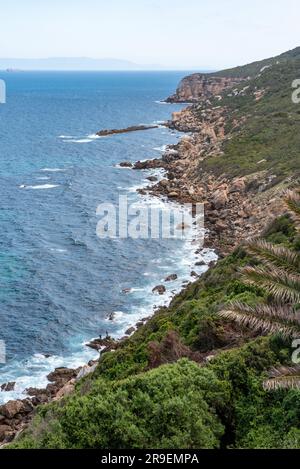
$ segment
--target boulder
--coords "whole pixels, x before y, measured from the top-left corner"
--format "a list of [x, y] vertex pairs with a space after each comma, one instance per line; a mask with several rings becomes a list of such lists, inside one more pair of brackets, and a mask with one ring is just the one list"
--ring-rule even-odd
[[215, 209], [217, 209], [217, 210], [222, 208], [225, 207], [228, 201], [228, 194], [226, 190], [217, 190], [214, 195], [212, 201], [213, 204]]
[[56, 395], [53, 400], [56, 401], [61, 399], [73, 393], [75, 389], [75, 386], [73, 380], [72, 380], [62, 387], [56, 394]]
[[239, 192], [243, 192], [244, 191], [246, 186], [245, 185], [245, 180], [244, 178], [240, 178], [235, 180], [234, 180], [229, 189], [229, 193]]
[[159, 179], [155, 176], [150, 176], [145, 179], [149, 180], [151, 182], [155, 182]]
[[220, 220], [218, 220], [215, 224], [215, 229], [217, 233], [219, 233], [226, 230], [227, 228], [227, 224], [224, 222]]
[[126, 330], [125, 335], [129, 336], [133, 334], [135, 331], [135, 327], [130, 327], [130, 328]]
[[157, 294], [162, 295], [166, 292], [166, 289], [164, 285], [159, 285], [155, 287], [154, 287], [152, 291], [152, 292]]
[[177, 274], [173, 274], [169, 275], [167, 278], [166, 276], [165, 282], [169, 282], [174, 281], [178, 278]]
[[166, 179], [162, 179], [159, 184], [160, 184], [161, 187], [168, 187], [169, 183], [170, 182]]
[[207, 265], [205, 261], [203, 260], [201, 260], [197, 262], [196, 261], [195, 266], [203, 266]]
[[60, 368], [57, 368], [47, 376], [47, 378], [50, 382], [54, 382], [54, 383], [63, 381], [64, 382], [68, 381], [72, 378], [76, 376], [76, 370], [63, 367], [58, 367]]
[[25, 408], [24, 403], [20, 400], [11, 400], [5, 404], [0, 407], [0, 413], [6, 417], [6, 418], [10, 419], [14, 418], [17, 414], [22, 413], [24, 412]]
[[1, 391], [5, 392], [9, 392], [14, 390], [15, 386], [16, 383], [14, 382], [7, 382], [9, 383], [5, 383], [1, 385]]
[[132, 168], [133, 164], [131, 162], [125, 161], [123, 162], [122, 162], [118, 165], [121, 167], [128, 168]]

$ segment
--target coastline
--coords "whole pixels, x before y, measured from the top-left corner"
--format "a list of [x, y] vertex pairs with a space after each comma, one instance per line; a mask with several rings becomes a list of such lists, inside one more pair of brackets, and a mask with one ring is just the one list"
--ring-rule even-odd
[[[189, 267], [192, 275], [187, 279], [182, 278], [178, 287], [166, 292], [162, 295], [155, 295], [152, 306], [147, 313], [146, 318], [144, 312], [132, 323], [126, 325], [125, 334], [118, 334], [103, 338], [95, 338], [84, 344], [99, 353], [98, 357], [90, 360], [85, 364], [77, 368], [55, 367], [47, 377], [47, 387], [42, 389], [30, 387], [23, 390], [19, 398], [6, 401], [0, 408], [0, 424], [4, 429], [0, 435], [0, 447], [10, 442], [26, 428], [34, 415], [37, 407], [50, 402], [59, 400], [73, 393], [77, 382], [94, 371], [103, 353], [114, 350], [152, 317], [158, 311], [169, 306], [173, 299], [208, 270], [210, 264], [217, 261], [217, 257], [212, 249], [203, 247], [203, 252], [189, 240], [185, 240], [183, 251], [189, 253]], [[166, 177], [166, 171], [161, 162], [171, 146], [165, 145], [162, 158], [156, 158], [148, 160], [141, 164], [135, 163], [138, 167], [133, 169], [145, 171], [145, 183], [137, 188], [128, 188], [129, 193], [133, 189], [139, 194], [139, 198], [147, 203], [154, 201], [166, 206], [180, 206], [182, 202], [160, 194], [155, 193], [155, 186]], [[14, 382], [0, 383], [3, 392], [9, 392], [14, 386]], [[149, 185], [149, 178], [155, 177], [155, 181]], [[118, 166], [122, 169], [122, 161]], [[2, 435], [5, 429], [6, 436]]]

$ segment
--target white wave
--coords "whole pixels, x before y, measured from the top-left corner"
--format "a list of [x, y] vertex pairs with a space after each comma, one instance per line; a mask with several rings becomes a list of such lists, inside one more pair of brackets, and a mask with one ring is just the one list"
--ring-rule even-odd
[[35, 179], [40, 180], [48, 180], [51, 178], [46, 176], [44, 177], [38, 177]]
[[156, 100], [155, 103], [158, 104], [164, 105], [168, 104], [170, 104], [164, 101]]
[[93, 139], [89, 138], [84, 138], [80, 139], [72, 139], [64, 140], [65, 143], [78, 143], [80, 144], [89, 143], [93, 141]]
[[77, 138], [75, 136], [61, 135], [57, 138], [64, 139], [70, 139]]
[[74, 353], [66, 357], [54, 355], [46, 358], [44, 354], [35, 354], [27, 360], [12, 363], [10, 367], [9, 367], [1, 373], [1, 384], [7, 382], [16, 382], [14, 390], [9, 392], [0, 392], [0, 403], [4, 403], [10, 400], [19, 399], [24, 399], [26, 394], [25, 390], [30, 387], [39, 388], [45, 388], [49, 383], [46, 376], [56, 368], [61, 367], [65, 367], [75, 369], [86, 364], [90, 360], [99, 358], [99, 354], [91, 349], [82, 344]]
[[88, 138], [94, 140], [101, 139], [101, 136], [100, 136], [96, 134], [92, 134], [88, 135]]
[[59, 168], [43, 168], [39, 171], [48, 172], [61, 172], [65, 171], [65, 169]]
[[153, 150], [161, 152], [165, 152], [168, 146], [166, 145], [161, 146], [163, 147], [154, 147]]
[[43, 185], [38, 185], [34, 186], [30, 185], [20, 185], [19, 187], [22, 189], [39, 190], [53, 189], [54, 188], [59, 187], [59, 185], [51, 184], [45, 184]]

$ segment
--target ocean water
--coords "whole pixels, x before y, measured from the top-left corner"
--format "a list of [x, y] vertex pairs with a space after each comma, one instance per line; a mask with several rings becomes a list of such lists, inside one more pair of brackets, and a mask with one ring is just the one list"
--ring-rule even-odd
[[[172, 93], [186, 72], [90, 73], [0, 73], [7, 86], [7, 104], [0, 106], [0, 338], [6, 343], [7, 363], [0, 365], [0, 383], [18, 381], [14, 392], [0, 392], [0, 403], [22, 395], [25, 388], [31, 386], [44, 386], [47, 382], [45, 377], [55, 366], [79, 366], [98, 355], [84, 345], [87, 340], [107, 333], [120, 337], [129, 325], [150, 314], [155, 304], [168, 303], [173, 292], [179, 290], [184, 280], [189, 280], [195, 261], [194, 248], [181, 240], [165, 240], [99, 239], [96, 235], [97, 222], [96, 207], [103, 202], [117, 203], [120, 194], [127, 195], [131, 202], [139, 202], [141, 198], [134, 189], [145, 184], [145, 177], [153, 173], [121, 169], [116, 166], [122, 160], [134, 161], [157, 157], [165, 145], [177, 142], [180, 135], [163, 127], [152, 130], [95, 139], [95, 131], [108, 128], [121, 128], [137, 124], [151, 124], [169, 119], [172, 111], [180, 110], [181, 106], [161, 104], [160, 100]], [[162, 297], [154, 297], [151, 289], [171, 273], [178, 273], [178, 280], [168, 285], [168, 293]], [[123, 294], [123, 288], [133, 288], [130, 294]], [[107, 316], [116, 311], [114, 322]], [[213, 254], [206, 252], [208, 259]]]

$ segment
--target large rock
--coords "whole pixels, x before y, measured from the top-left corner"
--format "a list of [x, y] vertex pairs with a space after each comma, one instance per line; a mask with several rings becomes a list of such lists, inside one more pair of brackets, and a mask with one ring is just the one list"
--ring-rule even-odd
[[75, 388], [74, 380], [72, 380], [69, 382], [60, 389], [56, 394], [56, 395], [53, 400], [56, 401], [68, 396], [74, 392]]
[[219, 190], [217, 190], [213, 196], [212, 201], [213, 204], [215, 209], [217, 209], [217, 210], [222, 208], [225, 207], [228, 202], [228, 195], [227, 190], [223, 189]]
[[124, 161], [120, 163], [119, 166], [125, 168], [132, 168], [133, 164], [132, 163], [127, 161]]
[[12, 400], [0, 407], [0, 413], [9, 419], [13, 419], [16, 415], [24, 412], [25, 411], [25, 407], [24, 403], [20, 400]]
[[246, 191], [245, 190], [245, 179], [243, 178], [239, 178], [235, 180], [234, 180], [231, 185], [229, 189], [229, 193], [240, 192]]
[[77, 370], [65, 368], [66, 367], [59, 367], [61, 368], [57, 368], [47, 376], [47, 379], [51, 382], [57, 383], [60, 382], [66, 382], [70, 380], [72, 378], [76, 376], [77, 372]]
[[107, 136], [111, 135], [118, 134], [133, 132], [146, 130], [158, 128], [160, 126], [156, 125], [139, 125], [135, 126], [131, 126], [126, 128], [118, 129], [107, 129], [99, 131], [96, 135], [101, 136]]
[[14, 390], [16, 382], [7, 382], [9, 383], [5, 383], [1, 385], [1, 391], [4, 392], [9, 392]]
[[174, 281], [178, 278], [177, 274], [173, 274], [169, 275], [167, 278], [166, 276], [165, 282], [169, 282]]
[[159, 285], [155, 287], [154, 287], [152, 291], [152, 292], [157, 294], [162, 295], [166, 292], [166, 289], [164, 285]]
[[94, 372], [96, 370], [98, 363], [99, 362], [97, 362], [90, 366], [88, 365], [83, 366], [79, 372], [76, 378], [76, 381], [78, 381], [83, 378]]

